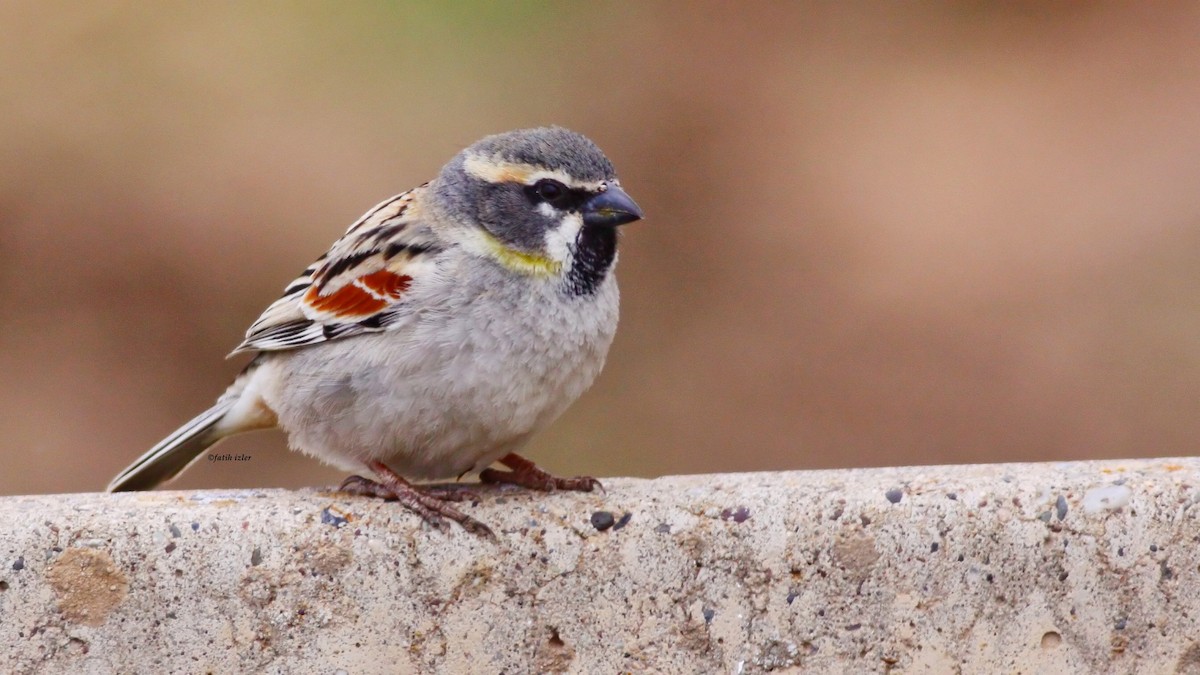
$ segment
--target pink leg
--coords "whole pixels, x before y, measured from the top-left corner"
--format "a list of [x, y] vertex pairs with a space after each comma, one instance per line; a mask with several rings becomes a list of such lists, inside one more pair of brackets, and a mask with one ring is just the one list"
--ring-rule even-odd
[[459, 511], [449, 504], [447, 500], [458, 501], [475, 496], [471, 491], [453, 486], [436, 486], [429, 488], [414, 486], [381, 462], [371, 461], [366, 464], [381, 480], [375, 481], [359, 476], [350, 476], [342, 484], [339, 490], [352, 494], [397, 501], [402, 505], [419, 515], [432, 526], [439, 529], [444, 527], [443, 517], [457, 522], [467, 531], [479, 536], [494, 539], [494, 535], [488, 527], [479, 521]]
[[601, 483], [595, 478], [588, 476], [580, 476], [569, 478], [558, 478], [537, 467], [534, 463], [514, 453], [511, 453], [497, 460], [502, 464], [509, 467], [512, 471], [500, 471], [489, 468], [480, 472], [480, 480], [485, 483], [493, 483], [510, 484], [543, 491], [565, 490], [590, 492], [597, 488], [603, 489]]

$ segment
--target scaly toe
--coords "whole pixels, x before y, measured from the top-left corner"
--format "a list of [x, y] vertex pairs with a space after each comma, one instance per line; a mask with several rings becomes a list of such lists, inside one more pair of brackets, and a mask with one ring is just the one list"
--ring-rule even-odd
[[479, 502], [480, 498], [480, 494], [476, 491], [463, 485], [452, 484], [440, 485], [426, 485], [414, 486], [416, 490], [427, 496], [444, 501], [458, 502], [465, 501]]
[[557, 489], [573, 491], [591, 492], [596, 489], [604, 491], [603, 485], [595, 478], [588, 476], [578, 476], [570, 478], [552, 478]]
[[353, 495], [389, 500], [396, 500], [397, 496], [392, 491], [382, 484], [355, 474], [346, 478], [337, 490]]

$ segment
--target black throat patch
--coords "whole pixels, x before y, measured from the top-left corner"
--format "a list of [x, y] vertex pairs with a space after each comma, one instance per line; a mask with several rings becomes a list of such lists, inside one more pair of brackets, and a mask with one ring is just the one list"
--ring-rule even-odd
[[616, 255], [617, 239], [616, 227], [585, 227], [580, 230], [576, 242], [573, 264], [566, 280], [567, 293], [573, 296], [592, 295], [608, 275]]

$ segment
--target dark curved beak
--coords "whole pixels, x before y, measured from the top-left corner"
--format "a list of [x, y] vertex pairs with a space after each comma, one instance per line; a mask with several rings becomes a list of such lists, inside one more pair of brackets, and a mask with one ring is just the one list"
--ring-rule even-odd
[[642, 209], [619, 187], [610, 183], [606, 191], [598, 193], [584, 202], [581, 210], [583, 222], [586, 226], [607, 227], [613, 227], [629, 223], [641, 219], [643, 215]]

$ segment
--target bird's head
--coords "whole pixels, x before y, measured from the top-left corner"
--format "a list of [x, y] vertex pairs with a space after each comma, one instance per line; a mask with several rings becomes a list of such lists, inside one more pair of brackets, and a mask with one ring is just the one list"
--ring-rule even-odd
[[441, 213], [467, 230], [464, 235], [475, 252], [488, 256], [514, 271], [543, 276], [563, 276], [587, 293], [603, 279], [615, 259], [616, 227], [642, 218], [642, 210], [620, 187], [611, 162], [593, 142], [581, 135], [560, 127], [543, 127], [488, 136], [465, 149], [444, 167], [433, 186]]

